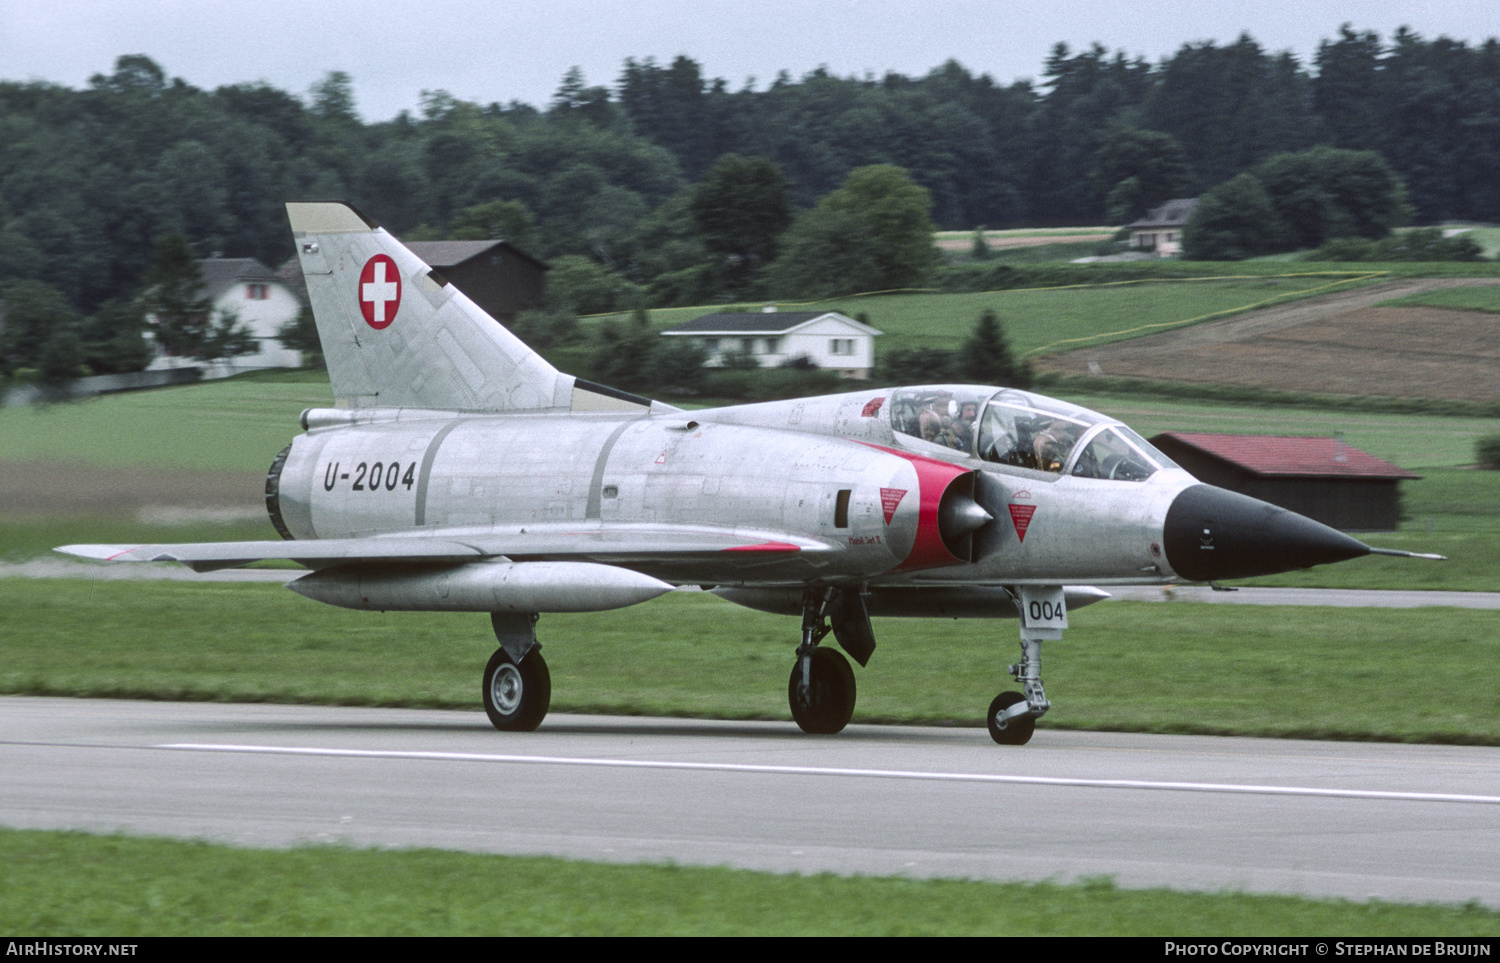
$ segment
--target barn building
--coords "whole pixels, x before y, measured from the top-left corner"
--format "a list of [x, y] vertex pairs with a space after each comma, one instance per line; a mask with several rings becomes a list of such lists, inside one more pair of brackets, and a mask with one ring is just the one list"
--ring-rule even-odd
[[406, 241], [407, 247], [494, 318], [508, 326], [521, 311], [541, 307], [545, 299], [545, 274], [551, 267], [503, 240], [455, 241]]
[[[407, 241], [405, 246], [472, 300], [482, 309], [503, 324], [510, 325], [521, 311], [542, 306], [545, 300], [545, 275], [550, 266], [503, 240], [445, 241]], [[286, 262], [278, 272], [279, 279], [294, 289], [306, 301], [306, 289], [299, 261], [294, 257]]]
[[1350, 446], [1338, 438], [1239, 435], [1169, 432], [1152, 437], [1150, 441], [1200, 481], [1272, 503], [1344, 531], [1395, 531], [1400, 518], [1399, 482], [1421, 477]]
[[697, 341], [707, 353], [706, 367], [722, 366], [726, 353], [735, 352], [750, 355], [762, 367], [775, 367], [798, 358], [805, 358], [818, 368], [836, 372], [845, 378], [864, 379], [870, 377], [874, 364], [873, 340], [880, 331], [837, 312], [803, 311], [780, 312], [771, 308], [758, 312], [722, 312], [702, 316], [694, 320], [662, 331], [662, 337], [684, 337]]

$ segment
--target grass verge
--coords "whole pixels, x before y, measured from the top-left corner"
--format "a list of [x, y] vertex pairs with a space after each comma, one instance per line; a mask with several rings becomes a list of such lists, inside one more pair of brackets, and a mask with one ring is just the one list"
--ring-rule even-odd
[[1485, 937], [1500, 929], [1500, 913], [1477, 906], [1414, 906], [1230, 893], [1195, 894], [1156, 889], [1123, 891], [1104, 878], [1072, 885], [768, 874], [719, 868], [632, 866], [428, 850], [383, 851], [327, 846], [278, 851], [250, 850], [199, 842], [0, 829], [0, 863], [6, 867], [6, 888], [0, 896], [0, 928], [12, 933], [64, 933], [70, 936], [286, 936], [761, 935], [884, 936], [915, 935], [1400, 936]]
[[[1448, 609], [1377, 610], [1109, 602], [1075, 613], [1065, 641], [1048, 649], [1045, 677], [1057, 706], [1042, 725], [1081, 729], [1500, 745], [1500, 634], [1494, 612]], [[481, 667], [495, 643], [483, 614], [361, 613], [317, 605], [272, 584], [0, 579], [0, 692], [20, 694], [389, 706], [476, 708]], [[735, 608], [709, 594], [686, 592], [618, 612], [545, 616], [538, 628], [552, 673], [554, 711], [747, 719], [789, 719], [784, 692], [796, 638], [796, 620]], [[1000, 669], [1018, 647], [1013, 622], [882, 619], [875, 624], [880, 646], [861, 678], [856, 722], [977, 725], [994, 692], [1011, 685]], [[1390, 712], [1392, 692], [1402, 693], [1407, 712]], [[1420, 672], [1412, 672], [1413, 651], [1420, 651]], [[1121, 679], [1136, 682], [1122, 696]]]

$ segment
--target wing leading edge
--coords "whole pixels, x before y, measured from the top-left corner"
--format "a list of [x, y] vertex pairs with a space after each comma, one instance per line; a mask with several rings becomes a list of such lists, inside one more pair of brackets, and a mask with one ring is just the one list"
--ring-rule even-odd
[[835, 549], [826, 542], [786, 533], [677, 526], [540, 526], [510, 531], [479, 529], [433, 532], [429, 534], [326, 539], [156, 544], [78, 544], [59, 547], [56, 551], [85, 559], [113, 562], [174, 561], [203, 572], [248, 565], [259, 561], [288, 560], [316, 569], [353, 564], [449, 564], [493, 558], [597, 561], [606, 563], [649, 562], [667, 565], [715, 557], [721, 566], [751, 568], [764, 564], [769, 558], [828, 553]]

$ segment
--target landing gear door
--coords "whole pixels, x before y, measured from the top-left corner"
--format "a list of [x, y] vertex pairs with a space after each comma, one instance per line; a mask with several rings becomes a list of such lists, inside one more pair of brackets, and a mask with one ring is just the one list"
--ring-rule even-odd
[[857, 587], [835, 588], [828, 609], [832, 630], [839, 645], [863, 667], [867, 666], [876, 644], [865, 601]]
[[1067, 613], [1063, 586], [1018, 586], [1022, 631], [1031, 637], [1060, 639], [1062, 631], [1068, 628]]

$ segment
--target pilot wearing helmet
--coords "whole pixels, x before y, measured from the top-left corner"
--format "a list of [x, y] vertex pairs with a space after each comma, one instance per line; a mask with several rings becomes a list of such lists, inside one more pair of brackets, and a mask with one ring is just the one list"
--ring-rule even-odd
[[1055, 419], [1033, 437], [1032, 444], [1038, 469], [1060, 474], [1076, 439], [1076, 426], [1062, 419]]

